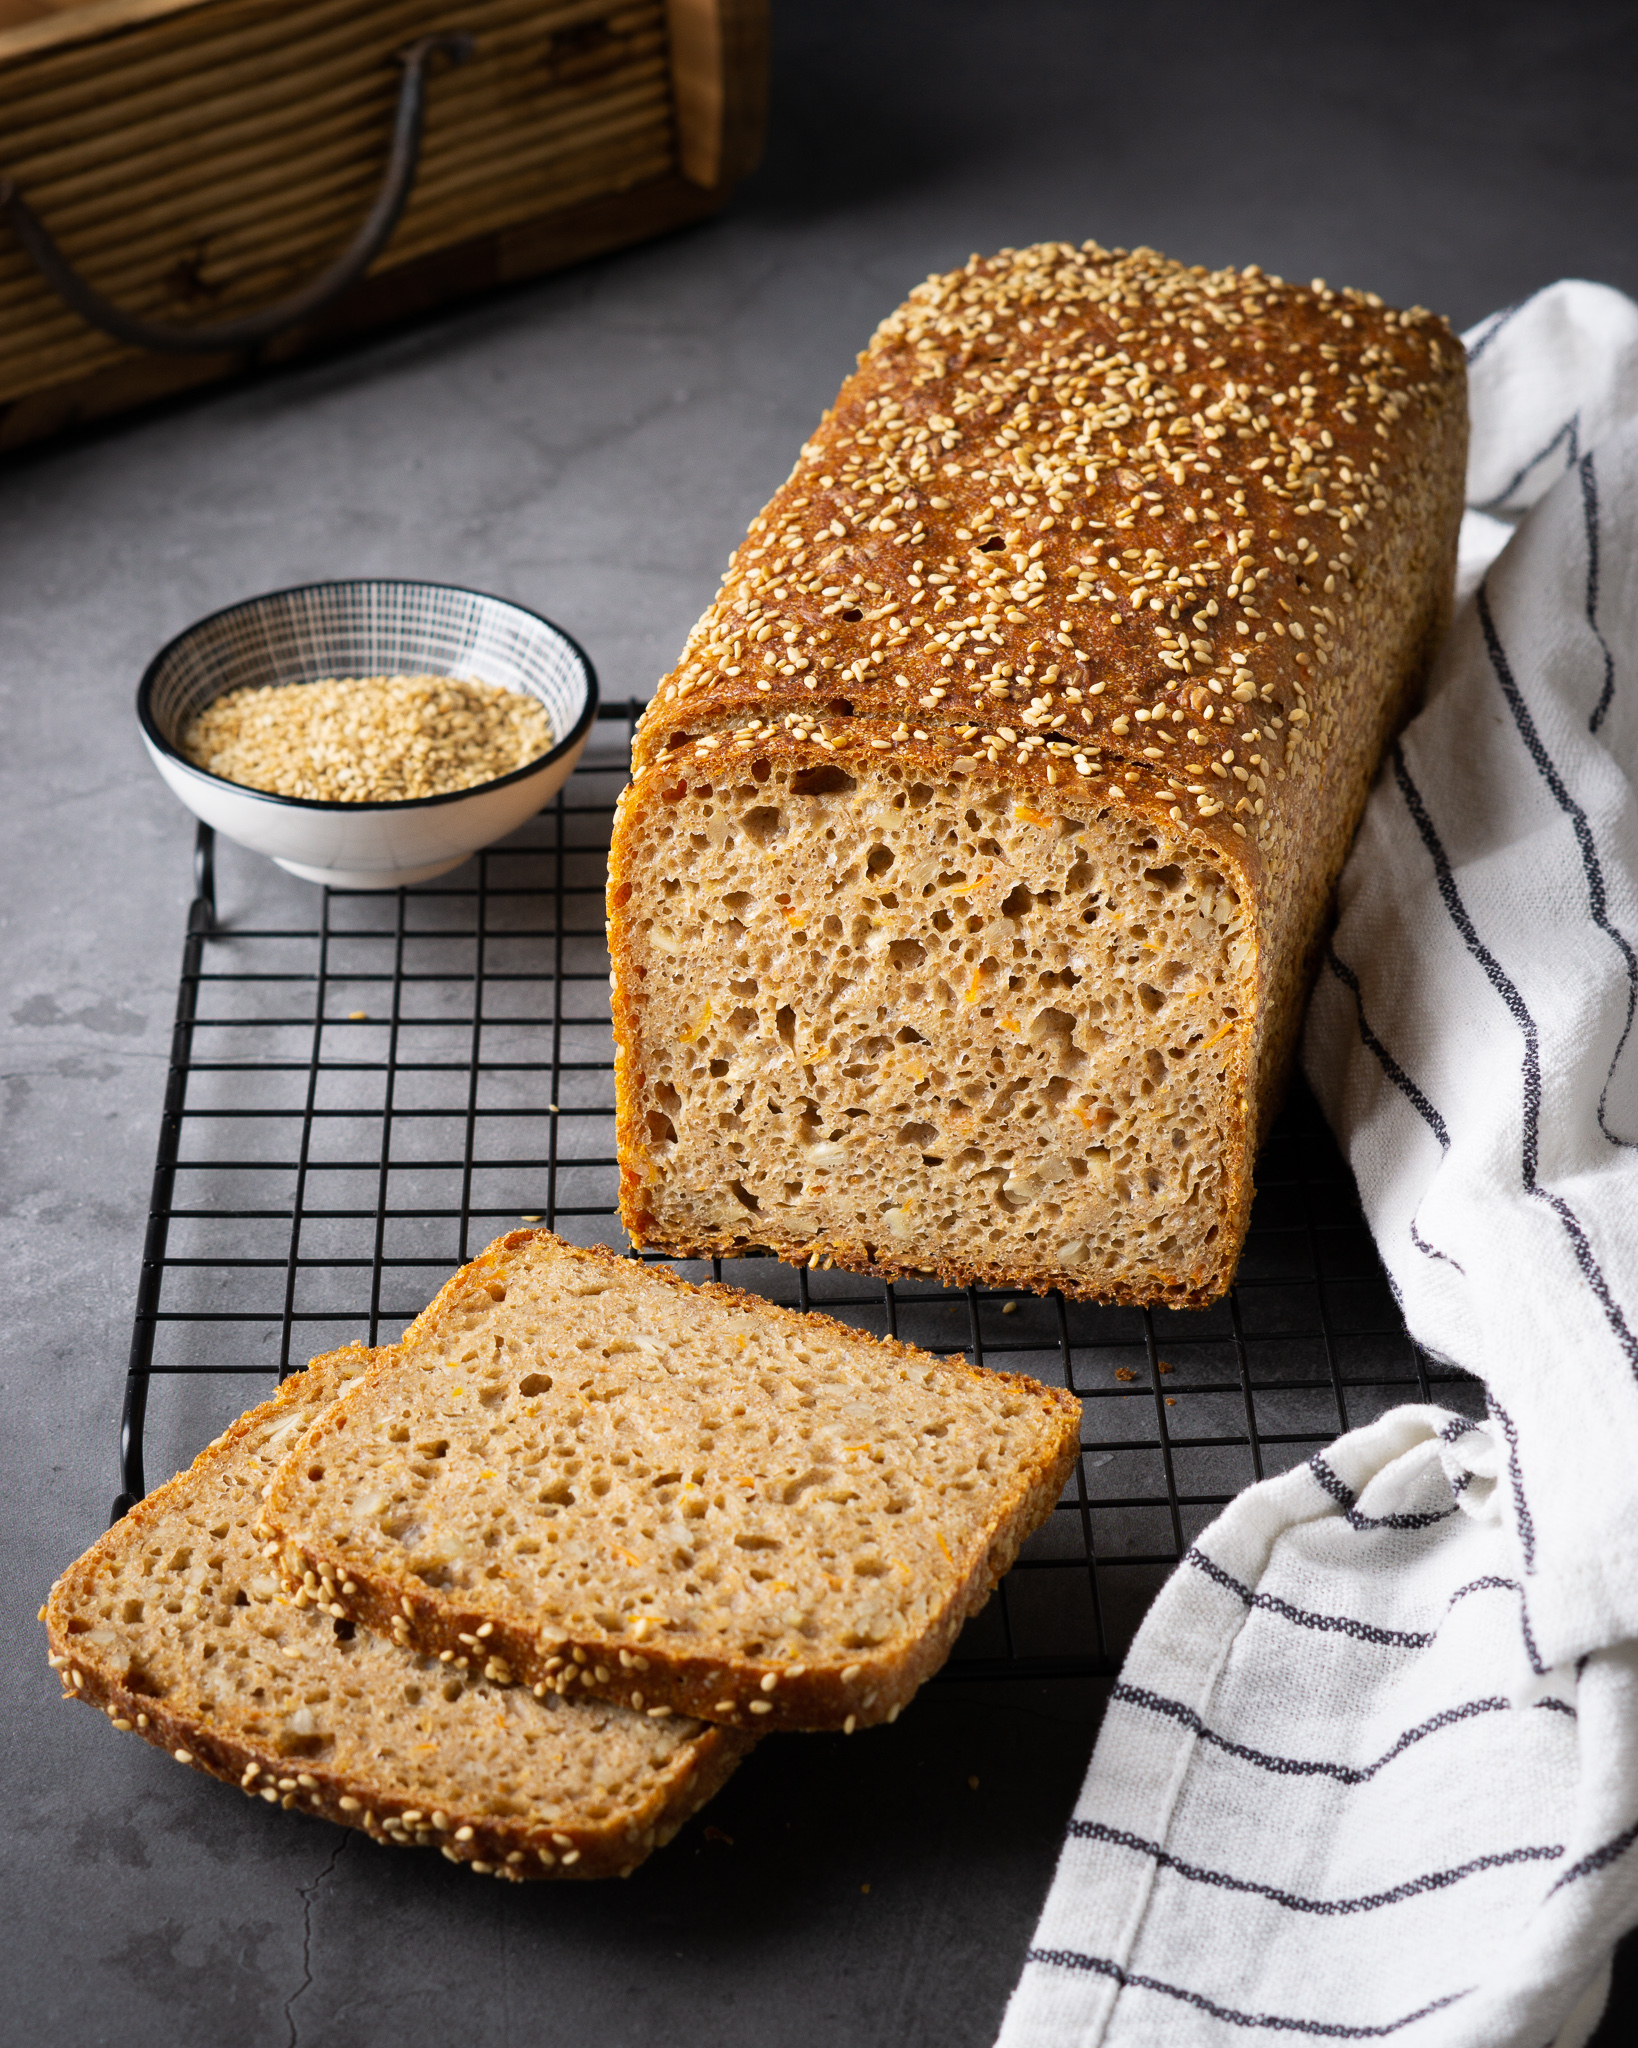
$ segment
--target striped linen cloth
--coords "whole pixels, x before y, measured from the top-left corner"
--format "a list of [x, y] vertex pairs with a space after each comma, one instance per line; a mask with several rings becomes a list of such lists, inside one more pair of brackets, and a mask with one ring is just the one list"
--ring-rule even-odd
[[1353, 1166], [1378, 1248], [1416, 1340], [1485, 1380], [1486, 1420], [1402, 1406], [1236, 1499], [1190, 1551], [1153, 1605], [1115, 1689], [1027, 1963], [1001, 2029], [1001, 2048], [1133, 2048], [1294, 2037], [1442, 2048], [1576, 2048], [1598, 2024], [1617, 1937], [1638, 1919], [1638, 775], [1638, 306], [1607, 288], [1570, 281], [1484, 322], [1468, 336], [1473, 433], [1460, 605], [1425, 704], [1383, 767], [1342, 883], [1340, 918], [1310, 1010], [1304, 1064]]

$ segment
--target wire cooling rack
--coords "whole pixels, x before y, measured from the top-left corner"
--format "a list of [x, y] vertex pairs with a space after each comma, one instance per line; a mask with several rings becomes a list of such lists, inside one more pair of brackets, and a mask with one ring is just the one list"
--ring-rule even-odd
[[[185, 1457], [214, 1428], [312, 1356], [346, 1341], [391, 1340], [457, 1265], [519, 1221], [543, 1223], [575, 1242], [625, 1245], [618, 1217], [603, 890], [608, 837], [638, 704], [604, 707], [593, 745], [558, 798], [512, 838], [434, 883], [392, 892], [318, 891], [233, 848], [233, 888], [249, 908], [219, 913], [214, 836], [201, 825], [125, 1399], [117, 1515], [145, 1491], [144, 1447], [153, 1388], [214, 1396], [173, 1404], [165, 1441]], [[998, 1289], [873, 1281], [756, 1258], [712, 1262], [711, 1271], [763, 1296], [1069, 1387], [1083, 1400], [1082, 1456], [1066, 1492], [985, 1611], [967, 1627], [948, 1670], [959, 1677], [1111, 1675], [1155, 1590], [1196, 1534], [1234, 1493], [1401, 1400], [1423, 1398], [1482, 1413], [1479, 1386], [1423, 1357], [1405, 1333], [1339, 1153], [1300, 1081], [1262, 1153], [1250, 1232], [1232, 1295], [1206, 1312], [1118, 1309]]]

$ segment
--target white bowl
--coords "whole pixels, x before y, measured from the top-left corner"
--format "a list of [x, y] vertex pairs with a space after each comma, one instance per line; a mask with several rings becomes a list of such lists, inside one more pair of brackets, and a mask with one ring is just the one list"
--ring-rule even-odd
[[[509, 601], [449, 586], [382, 579], [313, 584], [256, 597], [205, 618], [169, 643], [152, 661], [138, 686], [137, 709], [144, 741], [162, 777], [185, 805], [214, 828], [304, 879], [344, 888], [386, 889], [432, 878], [519, 826], [555, 794], [576, 765], [597, 714], [598, 688], [592, 665], [574, 640], [551, 622]], [[385, 674], [436, 674], [497, 684], [536, 696], [547, 710], [554, 742], [549, 751], [503, 777], [441, 796], [377, 802], [310, 801], [257, 791], [195, 767], [176, 745], [189, 720], [216, 698], [236, 688]]]

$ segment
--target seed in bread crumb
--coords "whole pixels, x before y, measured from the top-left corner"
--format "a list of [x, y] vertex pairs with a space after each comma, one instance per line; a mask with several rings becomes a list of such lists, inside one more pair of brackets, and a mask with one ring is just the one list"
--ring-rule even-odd
[[368, 1021], [368, 1013], [363, 1010], [355, 1010], [348, 1013], [348, 1021]]
[[334, 802], [404, 801], [448, 794], [505, 776], [549, 751], [554, 737], [545, 706], [532, 694], [478, 681], [426, 674], [331, 678], [305, 683], [239, 688], [219, 697], [187, 724], [178, 749], [194, 766], [243, 786], [299, 800]]

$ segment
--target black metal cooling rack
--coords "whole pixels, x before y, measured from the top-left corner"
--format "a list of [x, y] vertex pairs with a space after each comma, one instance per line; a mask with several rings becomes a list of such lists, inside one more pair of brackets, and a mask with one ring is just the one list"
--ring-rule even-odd
[[[395, 1337], [452, 1269], [518, 1221], [539, 1221], [574, 1241], [625, 1245], [618, 1218], [603, 891], [608, 834], [638, 705], [604, 706], [594, 744], [560, 795], [521, 831], [440, 881], [396, 892], [318, 891], [233, 848], [233, 884], [248, 906], [219, 914], [214, 836], [201, 825], [125, 1398], [118, 1514], [144, 1491], [152, 1390], [172, 1393], [166, 1445], [183, 1457], [275, 1379], [341, 1342]], [[984, 1613], [968, 1626], [948, 1669], [957, 1677], [1112, 1675], [1156, 1588], [1197, 1533], [1244, 1484], [1300, 1461], [1337, 1434], [1408, 1398], [1483, 1412], [1479, 1386], [1422, 1356], [1405, 1333], [1340, 1156], [1300, 1081], [1262, 1153], [1250, 1233], [1232, 1295], [1202, 1313], [1108, 1308], [1002, 1290], [881, 1282], [750, 1258], [728, 1262], [733, 1282], [770, 1298], [1071, 1387], [1083, 1399], [1083, 1452], [1067, 1492]]]

